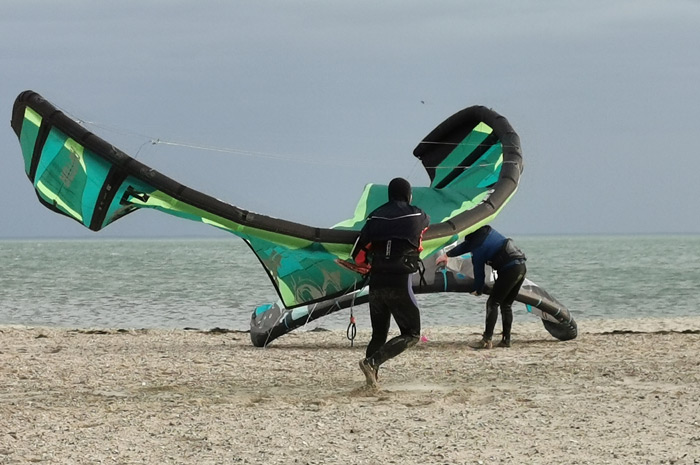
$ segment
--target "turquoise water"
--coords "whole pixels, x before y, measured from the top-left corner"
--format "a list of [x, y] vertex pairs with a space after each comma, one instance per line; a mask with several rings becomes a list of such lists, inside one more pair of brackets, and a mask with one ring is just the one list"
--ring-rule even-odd
[[[240, 239], [136, 240], [0, 240], [0, 324], [89, 328], [222, 328], [248, 330], [251, 311], [258, 305], [276, 300], [275, 291], [254, 255]], [[514, 238], [528, 256], [528, 277], [568, 307], [576, 319], [700, 316], [700, 236], [528, 236]], [[447, 325], [478, 325], [482, 323], [485, 298], [459, 294], [434, 294], [419, 297], [424, 327]], [[347, 327], [349, 310], [315, 321], [309, 326], [336, 329]], [[368, 328], [367, 305], [353, 309], [360, 328]], [[515, 307], [516, 322], [531, 320], [522, 304]]]

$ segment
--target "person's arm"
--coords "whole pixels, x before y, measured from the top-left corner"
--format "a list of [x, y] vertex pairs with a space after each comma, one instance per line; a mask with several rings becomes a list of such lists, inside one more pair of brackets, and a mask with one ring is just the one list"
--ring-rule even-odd
[[429, 227], [430, 217], [424, 212], [423, 211], [423, 215], [422, 230], [419, 236], [419, 244], [418, 251], [421, 252], [423, 251], [422, 240], [423, 240], [423, 236], [425, 232], [428, 228]]
[[365, 226], [361, 231], [350, 255], [357, 264], [368, 264], [368, 253], [371, 248], [371, 244], [368, 239], [367, 234], [367, 227]]
[[464, 254], [470, 252], [469, 248], [469, 244], [465, 241], [462, 242], [450, 250], [446, 253], [447, 257], [456, 257]]

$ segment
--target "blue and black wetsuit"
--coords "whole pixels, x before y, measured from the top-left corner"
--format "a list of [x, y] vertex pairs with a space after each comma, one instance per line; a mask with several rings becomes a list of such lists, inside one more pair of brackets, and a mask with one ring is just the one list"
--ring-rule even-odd
[[487, 341], [491, 341], [497, 320], [499, 305], [501, 311], [503, 330], [503, 340], [510, 342], [513, 317], [512, 305], [526, 276], [526, 256], [513, 242], [489, 226], [485, 226], [464, 237], [465, 241], [449, 251], [446, 256], [452, 257], [471, 252], [474, 275], [474, 291], [478, 294], [482, 293], [485, 280], [485, 265], [489, 265], [497, 271], [497, 277], [486, 305], [486, 321], [483, 339]]
[[[422, 234], [429, 224], [429, 217], [420, 208], [410, 205], [411, 193], [410, 184], [401, 178], [396, 178], [389, 184], [389, 201], [370, 213], [353, 250], [352, 256], [357, 263], [370, 263], [369, 294], [369, 303], [372, 328], [372, 337], [366, 349], [366, 359], [376, 371], [381, 364], [394, 357], [418, 342], [421, 330], [419, 309], [412, 288], [410, 275], [418, 269]], [[400, 331], [400, 335], [387, 341], [392, 315]]]

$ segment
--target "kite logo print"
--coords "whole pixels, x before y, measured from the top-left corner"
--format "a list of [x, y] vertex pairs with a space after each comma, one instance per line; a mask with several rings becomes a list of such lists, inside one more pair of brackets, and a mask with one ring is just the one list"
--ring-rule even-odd
[[71, 162], [63, 168], [61, 173], [60, 178], [63, 183], [65, 187], [69, 188], [73, 182], [78, 172], [78, 166], [80, 163], [79, 156], [71, 148], [70, 152], [70, 156]]

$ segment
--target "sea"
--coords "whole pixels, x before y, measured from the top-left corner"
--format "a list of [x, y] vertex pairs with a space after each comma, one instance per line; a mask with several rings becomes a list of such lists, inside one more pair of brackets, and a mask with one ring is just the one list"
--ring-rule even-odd
[[[278, 300], [274, 288], [253, 253], [241, 239], [230, 238], [144, 239], [52, 239], [0, 240], [0, 325], [122, 329], [210, 329], [249, 330], [250, 315], [257, 306]], [[527, 255], [528, 277], [568, 308], [576, 320], [700, 316], [700, 235], [650, 235], [572, 236], [522, 236], [513, 238]], [[418, 295], [423, 327], [482, 325], [486, 297], [452, 293]], [[352, 310], [346, 309], [310, 323], [304, 329], [346, 329]], [[359, 329], [370, 327], [367, 304], [352, 308]], [[532, 320], [524, 305], [515, 303], [515, 322]]]

